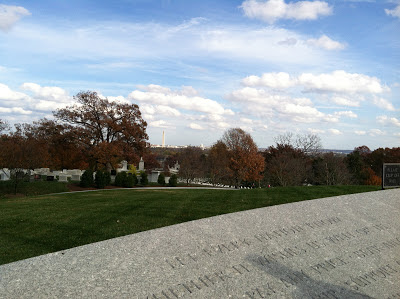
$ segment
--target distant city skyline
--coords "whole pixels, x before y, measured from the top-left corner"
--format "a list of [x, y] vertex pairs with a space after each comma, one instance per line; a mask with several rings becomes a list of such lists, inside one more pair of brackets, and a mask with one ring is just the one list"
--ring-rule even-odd
[[52, 118], [52, 110], [74, 104], [73, 96], [81, 91], [92, 90], [111, 100], [138, 104], [148, 126], [147, 131], [150, 144], [162, 144], [162, 131], [166, 134], [165, 143], [172, 145], [213, 145], [228, 128], [240, 127], [251, 134], [259, 147], [264, 148], [274, 144], [274, 137], [289, 132], [302, 134], [315, 133], [321, 137], [323, 148], [348, 149], [363, 145], [371, 148], [400, 146], [400, 46], [397, 38], [400, 25], [400, 0], [322, 0], [318, 1], [272, 0], [192, 0], [130, 0], [100, 1], [88, 0], [50, 1], [7, 0], [0, 2], [0, 118], [13, 124], [34, 121], [45, 117]]

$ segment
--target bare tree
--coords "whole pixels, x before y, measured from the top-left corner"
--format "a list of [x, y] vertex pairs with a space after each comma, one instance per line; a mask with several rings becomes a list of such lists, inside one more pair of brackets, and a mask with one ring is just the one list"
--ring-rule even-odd
[[318, 135], [314, 134], [309, 134], [299, 135], [301, 134], [294, 135], [291, 131], [286, 133], [278, 136], [274, 139], [277, 145], [286, 145], [291, 146], [295, 149], [300, 149], [304, 154], [314, 155], [320, 152], [322, 147], [321, 139]]
[[179, 176], [184, 179], [185, 179], [187, 184], [197, 178], [204, 176], [205, 162], [203, 155], [203, 151], [200, 147], [189, 146], [182, 151], [179, 155], [179, 164], [180, 162]]

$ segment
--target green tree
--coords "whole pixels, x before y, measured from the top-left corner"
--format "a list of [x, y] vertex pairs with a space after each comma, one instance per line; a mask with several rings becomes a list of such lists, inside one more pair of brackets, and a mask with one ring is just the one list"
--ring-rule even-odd
[[106, 187], [104, 186], [107, 186], [109, 182], [108, 181], [107, 175], [108, 173], [107, 171], [97, 170], [95, 176], [95, 184], [96, 188], [102, 189]]
[[124, 186], [124, 182], [126, 179], [127, 175], [128, 174], [124, 171], [117, 173], [117, 175], [116, 175], [114, 184], [119, 187], [123, 187]]
[[140, 184], [144, 186], [148, 185], [148, 176], [146, 172], [142, 171], [141, 174]]
[[88, 169], [86, 170], [85, 170], [81, 177], [80, 184], [80, 186], [85, 188], [94, 186], [93, 171], [89, 169]]
[[160, 173], [158, 177], [158, 184], [162, 185], [163, 187], [165, 184], [165, 177], [164, 173]]
[[178, 183], [177, 180], [178, 182], [178, 178], [176, 174], [172, 174], [169, 180], [168, 186], [172, 187], [176, 187]]

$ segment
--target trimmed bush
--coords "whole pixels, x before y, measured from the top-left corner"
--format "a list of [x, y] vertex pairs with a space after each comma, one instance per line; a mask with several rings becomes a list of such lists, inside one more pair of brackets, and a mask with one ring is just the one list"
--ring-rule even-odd
[[106, 172], [107, 173], [109, 173], [105, 171], [98, 170], [95, 175], [95, 184], [96, 188], [102, 189], [106, 186], [108, 185]]
[[125, 180], [126, 182], [127, 173], [124, 171], [117, 173], [115, 180], [115, 185], [121, 187], [125, 186], [124, 185]]
[[165, 183], [165, 177], [164, 173], [161, 173], [158, 177], [158, 181], [157, 179], [158, 184], [163, 185], [164, 187]]
[[177, 180], [178, 178], [176, 174], [174, 174], [170, 177], [169, 181], [168, 186], [172, 187], [176, 187], [177, 185]]
[[111, 175], [109, 171], [104, 171], [105, 180], [106, 186], [112, 185], [111, 184]]
[[80, 184], [81, 187], [92, 187], [94, 186], [93, 171], [88, 169], [89, 170], [85, 170], [81, 177]]
[[129, 188], [132, 188], [134, 185], [134, 176], [130, 174], [129, 174], [124, 178], [123, 187]]
[[148, 177], [146, 172], [141, 172], [140, 184], [144, 186], [148, 185]]

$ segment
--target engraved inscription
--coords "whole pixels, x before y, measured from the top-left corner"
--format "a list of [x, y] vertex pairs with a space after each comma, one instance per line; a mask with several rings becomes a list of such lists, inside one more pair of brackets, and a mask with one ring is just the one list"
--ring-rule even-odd
[[244, 295], [252, 299], [263, 298], [267, 298], [270, 296], [271, 296], [277, 292], [267, 283], [268, 284], [263, 285], [263, 286], [255, 288], [254, 290], [248, 291]]
[[399, 271], [396, 266], [397, 265], [391, 264], [387, 264], [385, 265], [380, 267], [374, 270], [370, 271], [358, 276], [352, 277], [346, 281], [344, 283], [355, 290], [358, 290], [363, 287], [376, 283], [381, 280], [390, 278], [397, 273], [399, 273]]
[[225, 268], [221, 271], [217, 271], [200, 276], [195, 279], [189, 280], [169, 287], [159, 292], [150, 294], [146, 298], [151, 298], [155, 299], [161, 298], [165, 298], [169, 299], [174, 298], [180, 298], [197, 292], [204, 288], [208, 288], [220, 283], [222, 283], [228, 280], [233, 279], [238, 276], [243, 275], [251, 271], [251, 266], [242, 263]]

